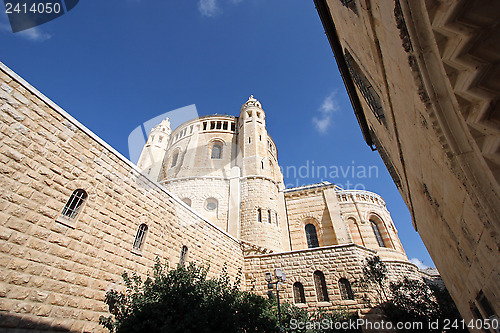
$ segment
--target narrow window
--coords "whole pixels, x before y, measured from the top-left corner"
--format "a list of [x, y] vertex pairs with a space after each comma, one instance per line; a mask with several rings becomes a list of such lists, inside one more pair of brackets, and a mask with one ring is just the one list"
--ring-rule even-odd
[[471, 310], [476, 320], [477, 319], [484, 320], [484, 319], [481, 313], [475, 304], [473, 303], [471, 306]]
[[138, 229], [133, 245], [133, 248], [136, 250], [140, 251], [142, 248], [144, 244], [145, 239], [148, 228], [146, 224], [141, 224]]
[[215, 129], [216, 124], [213, 120], [210, 124], [210, 128], [211, 130]]
[[231, 123], [231, 131], [235, 131], [235, 123], [233, 123], [235, 122]]
[[352, 290], [350, 282], [346, 279], [345, 278], [341, 278], [338, 283], [342, 300], [354, 300], [354, 296]]
[[371, 225], [375, 236], [379, 246], [381, 247], [385, 247], [385, 245], [382, 238], [380, 231], [376, 223], [372, 220], [370, 220]]
[[207, 130], [207, 122], [203, 122], [203, 129], [204, 131]]
[[306, 238], [308, 246], [308, 248], [314, 248], [319, 247], [319, 244], [317, 236], [316, 227], [312, 224], [307, 224], [305, 227]]
[[271, 216], [271, 210], [268, 210], [268, 223], [271, 224], [272, 223]]
[[293, 285], [294, 303], [298, 303], [302, 304], [307, 302], [305, 302], [305, 297], [304, 288], [301, 282], [295, 282]]
[[190, 128], [190, 133], [193, 133], [193, 127], [195, 126], [191, 125]]
[[481, 290], [476, 298], [476, 299], [481, 309], [486, 316], [486, 318], [490, 319], [494, 318], [496, 314], [495, 313], [489, 301]]
[[251, 138], [249, 136], [248, 141], [250, 144], [251, 142]]
[[78, 189], [73, 192], [62, 211], [62, 216], [67, 219], [74, 220], [77, 216], [81, 209], [83, 204], [85, 201], [87, 197], [87, 192], [82, 189]]
[[228, 128], [228, 122], [224, 122], [223, 125], [223, 130], [227, 130]]
[[261, 169], [264, 169], [264, 161], [261, 161]]
[[218, 121], [216, 125], [216, 129], [221, 129], [222, 127], [222, 122], [220, 121]]
[[316, 289], [317, 297], [318, 302], [328, 302], [329, 300], [326, 284], [325, 278], [324, 274], [320, 271], [315, 271], [314, 274], [314, 281]]
[[353, 12], [357, 14], [357, 12], [356, 1], [352, 0], [340, 0], [340, 1], [344, 7], [348, 8], [353, 11]]
[[276, 220], [276, 225], [279, 225], [278, 219], [278, 215], [279, 214], [275, 213], [275, 220], [276, 218], [275, 222]]
[[179, 265], [182, 266], [185, 264], [186, 259], [188, 250], [187, 246], [183, 245], [185, 246], [182, 246], [180, 257]]
[[257, 211], [257, 218], [258, 222], [262, 222], [262, 210], [259, 208]]
[[354, 82], [361, 93], [366, 102], [378, 121], [386, 126], [385, 114], [382, 106], [380, 97], [374, 88], [352, 56], [346, 49], [345, 52], [345, 58], [348, 69]]
[[259, 135], [259, 140], [262, 141], [262, 135]]
[[211, 159], [221, 159], [222, 149], [222, 145], [219, 143], [217, 143], [212, 146]]
[[174, 167], [177, 163], [179, 153], [177, 152], [176, 151], [174, 155], [173, 155], [171, 167]]

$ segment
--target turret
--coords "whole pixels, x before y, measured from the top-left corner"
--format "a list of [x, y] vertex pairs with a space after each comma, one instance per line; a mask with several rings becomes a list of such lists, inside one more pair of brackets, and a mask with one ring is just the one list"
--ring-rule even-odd
[[283, 250], [282, 233], [282, 223], [285, 219], [283, 205], [284, 199], [280, 190], [283, 185], [283, 178], [277, 162], [277, 153], [272, 139], [268, 136], [265, 119], [266, 115], [260, 102], [251, 95], [247, 102], [242, 105], [238, 122], [239, 129], [238, 138], [238, 144], [241, 151], [241, 191], [242, 195], [241, 210], [241, 239], [260, 246], [276, 251]]
[[154, 127], [148, 135], [148, 139], [142, 151], [137, 164], [143, 173], [155, 180], [157, 180], [161, 171], [162, 163], [170, 138], [171, 131], [169, 119], [167, 118], [158, 125]]

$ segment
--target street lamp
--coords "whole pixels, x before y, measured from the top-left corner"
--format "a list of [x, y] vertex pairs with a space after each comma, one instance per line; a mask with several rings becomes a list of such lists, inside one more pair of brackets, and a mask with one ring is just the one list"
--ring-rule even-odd
[[[279, 284], [285, 282], [286, 278], [285, 274], [281, 269], [277, 268], [274, 275], [275, 280], [273, 282], [273, 274], [270, 272], [266, 272], [265, 275], [265, 279], [268, 284], [268, 289], [273, 289], [274, 285], [276, 285], [276, 291], [278, 307], [279, 323], [280, 332], [283, 332], [282, 328], [281, 315], [280, 303], [279, 294]], [[270, 290], [268, 294], [270, 296], [272, 296], [272, 291]]]

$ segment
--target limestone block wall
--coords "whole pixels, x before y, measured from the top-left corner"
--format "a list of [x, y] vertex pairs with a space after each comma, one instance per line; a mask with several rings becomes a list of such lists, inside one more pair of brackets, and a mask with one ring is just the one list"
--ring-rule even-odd
[[[229, 177], [231, 168], [236, 164], [237, 155], [239, 154], [237, 147], [236, 124], [237, 118], [230, 116], [225, 116], [213, 115], [199, 118], [182, 124], [172, 132], [170, 140], [163, 163], [163, 169], [160, 181], [187, 177], [204, 176]], [[211, 159], [213, 145], [218, 143], [222, 146], [221, 159]], [[178, 153], [175, 165], [172, 165], [174, 157]]]
[[[335, 51], [337, 59], [350, 61], [352, 81], [358, 80], [354, 93], [359, 97], [362, 110], [356, 110], [357, 114], [366, 118], [367, 133], [386, 163], [412, 215], [414, 224], [465, 320], [473, 319], [477, 308], [484, 318], [500, 313], [500, 283], [499, 274], [500, 190], [498, 166], [498, 127], [498, 86], [492, 82], [497, 82], [498, 56], [492, 45], [498, 45], [497, 2], [478, 3], [466, 1], [453, 1], [449, 3], [409, 1], [382, 2], [374, 7], [363, 1], [356, 2], [355, 8], [344, 7], [339, 1], [327, 0], [328, 11], [334, 22], [342, 53]], [[370, 95], [372, 99], [370, 106], [363, 95]], [[380, 103], [373, 105], [373, 101], [378, 99]]]
[[303, 191], [286, 192], [285, 197], [290, 230], [290, 234], [292, 245], [292, 250], [300, 250], [308, 248], [305, 232], [305, 226], [312, 223], [316, 228], [318, 240], [320, 246], [329, 246], [338, 244], [333, 228], [332, 223], [323, 194], [321, 187], [313, 190]]
[[[164, 182], [165, 187], [171, 192], [175, 194], [182, 200], [187, 203], [191, 202], [190, 206], [201, 215], [224, 231], [228, 230], [229, 189], [229, 180], [221, 178], [199, 177], [194, 178], [187, 178], [169, 181]], [[207, 206], [208, 202], [214, 199], [216, 200], [216, 209], [210, 210]]]
[[[280, 211], [281, 207], [278, 202], [278, 186], [272, 180], [262, 177], [246, 177], [241, 179], [241, 239], [248, 242], [261, 246], [274, 251], [283, 251], [282, 238], [282, 233], [287, 231], [282, 228]], [[259, 222], [258, 217], [259, 209], [261, 213], [261, 221]], [[268, 211], [272, 212], [270, 213], [271, 220], [269, 221]]]
[[[52, 102], [2, 64], [0, 64], [0, 248], [0, 292], [1, 330], [9, 332], [8, 327], [63, 329], [81, 332], [104, 332], [97, 324], [99, 316], [108, 312], [103, 300], [107, 289], [121, 287], [122, 281], [121, 274], [125, 271], [137, 271], [142, 277], [150, 271], [157, 256], [171, 265], [177, 265], [182, 245], [188, 246], [187, 260], [200, 264], [210, 263], [210, 275], [218, 274], [226, 262], [229, 274], [234, 277], [244, 262], [239, 242], [205, 220], [162, 187], [145, 177], [128, 161]], [[87, 192], [88, 196], [76, 220], [71, 227], [58, 222], [62, 210], [73, 191], [80, 188]], [[141, 251], [132, 250], [138, 226], [143, 223], [149, 227]]]
[[[398, 236], [398, 232], [383, 199], [376, 194], [368, 191], [350, 191], [344, 190], [337, 193], [342, 211], [342, 216], [349, 229], [355, 243], [376, 250], [382, 258], [389, 259], [407, 260], [407, 258], [400, 240]], [[370, 221], [375, 222], [383, 240], [384, 247], [380, 246], [376, 238], [372, 225]]]
[[[339, 245], [271, 254], [249, 256], [245, 257], [245, 273], [247, 289], [255, 291], [259, 295], [265, 296], [268, 290], [264, 272], [273, 272], [277, 268], [281, 268], [286, 275], [286, 282], [281, 285], [280, 298], [287, 302], [294, 303], [293, 287], [294, 283], [299, 282], [303, 285], [306, 303], [297, 306], [312, 309], [317, 308], [334, 309], [340, 306], [346, 307], [350, 311], [369, 310], [369, 299], [375, 299], [377, 293], [372, 290], [365, 290], [355, 283], [362, 277], [362, 267], [366, 258], [376, 255], [375, 251], [353, 244]], [[415, 279], [421, 278], [416, 266], [404, 261], [386, 261], [389, 271], [389, 281], [395, 281], [405, 276]], [[313, 276], [314, 272], [320, 270], [324, 275], [329, 298], [328, 302], [319, 302]], [[343, 300], [340, 293], [339, 281], [343, 277], [350, 282], [354, 296], [354, 300]]]

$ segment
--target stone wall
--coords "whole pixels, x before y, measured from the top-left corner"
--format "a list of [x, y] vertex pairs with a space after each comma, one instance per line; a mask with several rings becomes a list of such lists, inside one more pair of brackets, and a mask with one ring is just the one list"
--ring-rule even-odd
[[[265, 296], [268, 290], [264, 272], [272, 272], [279, 267], [286, 275], [286, 282], [280, 286], [280, 296], [285, 302], [294, 303], [293, 284], [299, 281], [304, 287], [306, 304], [296, 304], [297, 306], [309, 309], [322, 308], [326, 310], [337, 309], [345, 306], [351, 313], [359, 310], [363, 312], [368, 311], [370, 306], [370, 300], [375, 300], [377, 296], [375, 290], [367, 290], [356, 283], [362, 276], [362, 268], [367, 258], [376, 255], [375, 251], [353, 244], [347, 244], [272, 254], [257, 255], [245, 257], [245, 266], [244, 271], [248, 290], [252, 290], [260, 295]], [[416, 266], [406, 261], [386, 261], [389, 271], [389, 281], [395, 281], [405, 276], [414, 279], [421, 279], [420, 275]], [[329, 298], [329, 302], [318, 302], [317, 293], [314, 282], [313, 273], [318, 270], [324, 274]], [[342, 300], [338, 283], [341, 278], [345, 278], [350, 282], [354, 296], [354, 300]]]
[[[151, 270], [156, 256], [172, 265], [177, 265], [182, 245], [188, 246], [187, 261], [210, 265], [210, 275], [218, 274], [226, 262], [229, 274], [234, 277], [243, 263], [241, 247], [238, 241], [205, 220], [162, 187], [139, 173], [135, 166], [6, 67], [0, 64], [0, 204], [0, 305], [2, 330], [8, 331], [7, 327], [46, 328], [90, 332], [103, 331], [97, 324], [99, 316], [108, 312], [103, 300], [107, 289], [121, 287], [123, 271], [137, 271], [142, 277]], [[88, 192], [88, 197], [72, 228], [58, 222], [62, 210], [73, 191], [80, 188]], [[132, 250], [138, 226], [143, 223], [149, 227], [142, 251]]]
[[[282, 233], [287, 231], [283, 229], [280, 220], [280, 207], [277, 201], [278, 195], [278, 186], [270, 179], [263, 177], [258, 176], [254, 177], [246, 177], [241, 179], [241, 239], [243, 240], [278, 252], [283, 250], [282, 239]], [[261, 222], [258, 221], [258, 214], [260, 208], [261, 214]], [[271, 222], [268, 218], [268, 211], [271, 210]], [[278, 221], [275, 219], [278, 213]]]
[[[355, 1], [347, 7], [337, 0], [315, 0], [320, 13], [340, 68], [343, 72], [352, 102], [359, 98], [360, 106], [354, 102], [356, 114], [368, 143], [376, 147], [387, 166], [411, 213], [414, 224], [465, 320], [473, 319], [476, 307], [486, 317], [499, 314], [500, 308], [500, 250], [500, 207], [498, 103], [500, 94], [498, 87], [498, 68], [500, 53], [493, 45], [499, 45], [498, 12], [500, 5], [497, 1], [474, 2], [461, 0], [447, 2], [433, 1], [388, 1], [375, 4], [369, 1]], [[481, 305], [482, 294], [491, 306]]]
[[[164, 186], [182, 200], [187, 199], [191, 200], [191, 207], [205, 217], [209, 221], [224, 231], [228, 230], [229, 189], [229, 180], [221, 178], [200, 177], [194, 178], [187, 178], [179, 180], [165, 181]], [[214, 210], [207, 210], [207, 199], [213, 198], [217, 200], [217, 208]]]

